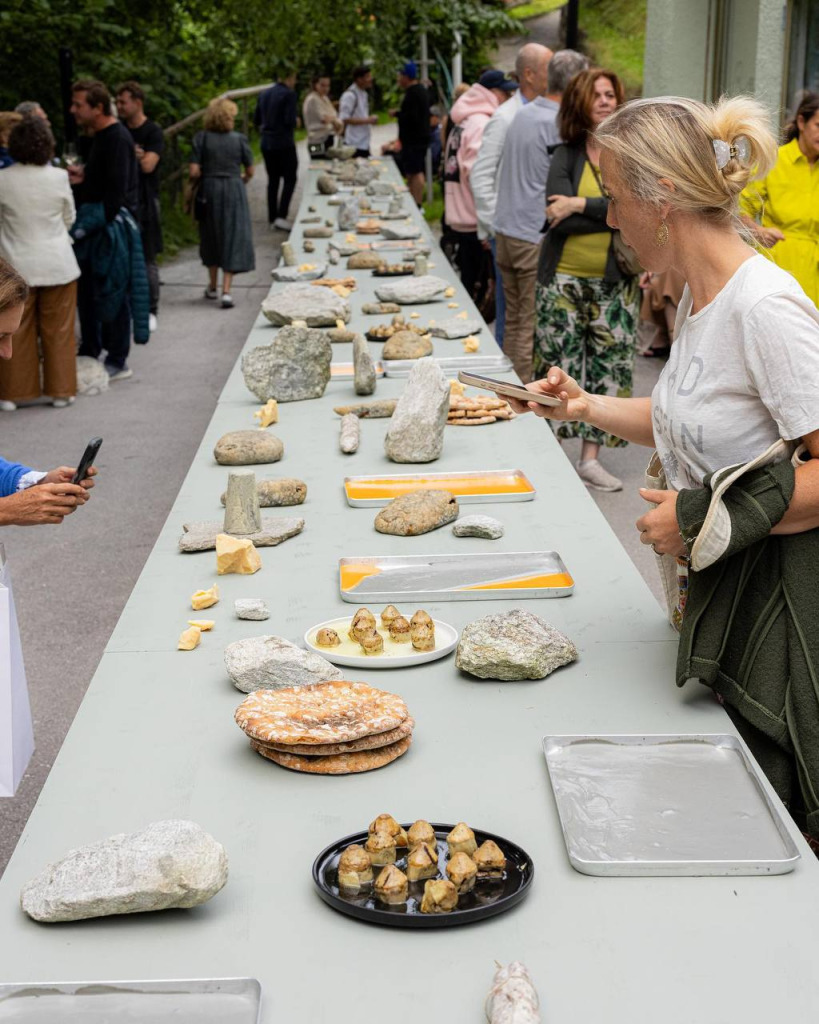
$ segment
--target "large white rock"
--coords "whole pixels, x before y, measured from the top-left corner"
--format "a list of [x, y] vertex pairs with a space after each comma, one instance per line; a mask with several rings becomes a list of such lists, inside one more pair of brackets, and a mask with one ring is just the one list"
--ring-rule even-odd
[[226, 669], [236, 688], [246, 693], [261, 689], [277, 689], [343, 678], [342, 672], [316, 653], [302, 649], [284, 638], [272, 635], [266, 635], [240, 640], [228, 645], [224, 654]]
[[411, 370], [406, 387], [395, 408], [385, 440], [385, 452], [392, 461], [400, 463], [424, 463], [436, 460], [441, 455], [450, 402], [450, 389], [445, 375], [434, 359], [427, 357], [418, 360]]
[[423, 275], [400, 278], [377, 285], [374, 292], [380, 302], [395, 302], [399, 304], [415, 304], [433, 302], [444, 298], [445, 289], [449, 286], [448, 281], [434, 275]]
[[167, 820], [153, 823], [137, 833], [115, 835], [105, 840], [72, 850], [60, 861], [50, 865], [21, 889], [21, 907], [31, 918], [42, 922], [63, 922], [103, 916], [196, 906], [210, 900], [227, 882], [228, 866], [225, 849], [196, 823], [183, 820]]
[[542, 679], [559, 667], [576, 660], [578, 653], [576, 647], [565, 635], [536, 615], [519, 609], [488, 616], [471, 623], [464, 629], [456, 651], [455, 666], [479, 678], [505, 681]]
[[262, 311], [267, 319], [276, 326], [288, 325], [295, 320], [304, 321], [308, 327], [335, 326], [338, 319], [349, 322], [351, 314], [350, 304], [328, 288], [314, 286], [304, 283], [288, 285], [280, 290], [274, 288], [262, 303]]

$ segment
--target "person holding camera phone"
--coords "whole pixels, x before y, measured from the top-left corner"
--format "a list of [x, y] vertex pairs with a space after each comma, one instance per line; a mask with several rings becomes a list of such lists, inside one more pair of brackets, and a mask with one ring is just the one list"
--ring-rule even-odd
[[[47, 472], [40, 472], [19, 464], [0, 459], [0, 526], [21, 525], [60, 524], [64, 518], [89, 499], [89, 491], [94, 485], [93, 478], [97, 472], [93, 465], [87, 469], [87, 475], [78, 483], [73, 483], [77, 469], [63, 466]], [[0, 359], [10, 359], [12, 354], [12, 339], [21, 322], [29, 289], [24, 279], [9, 263], [0, 259]]]

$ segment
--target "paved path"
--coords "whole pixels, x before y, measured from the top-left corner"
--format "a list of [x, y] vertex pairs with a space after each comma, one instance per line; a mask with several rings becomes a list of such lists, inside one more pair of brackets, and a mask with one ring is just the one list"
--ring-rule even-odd
[[560, 29], [561, 8], [544, 15], [529, 19], [521, 23], [528, 31], [499, 40], [492, 59], [493, 65], [510, 72], [514, 67], [515, 57], [520, 47], [529, 42], [535, 42], [546, 46], [555, 51], [562, 47], [562, 39]]

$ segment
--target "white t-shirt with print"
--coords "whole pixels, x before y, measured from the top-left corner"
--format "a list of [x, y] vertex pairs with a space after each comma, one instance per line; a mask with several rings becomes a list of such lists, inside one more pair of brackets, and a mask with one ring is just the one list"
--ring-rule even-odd
[[652, 419], [655, 442], [671, 489], [701, 487], [705, 475], [727, 466], [745, 463], [765, 451], [776, 439], [794, 440], [819, 428], [819, 312], [794, 278], [758, 253], [744, 262], [714, 299], [697, 313], [689, 316], [692, 300], [687, 285], [677, 313], [677, 334], [669, 359], [652, 393]]

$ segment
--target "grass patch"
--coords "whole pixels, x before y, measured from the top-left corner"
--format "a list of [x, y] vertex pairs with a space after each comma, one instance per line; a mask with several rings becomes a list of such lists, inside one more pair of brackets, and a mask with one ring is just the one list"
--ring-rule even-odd
[[599, 66], [609, 67], [621, 77], [629, 99], [642, 94], [645, 40], [646, 0], [581, 0], [580, 17], [580, 27], [584, 40], [584, 48]]
[[174, 259], [181, 249], [198, 244], [199, 238], [197, 226], [193, 218], [184, 213], [181, 207], [181, 200], [173, 204], [164, 191], [161, 195], [161, 209], [164, 250], [158, 259], [158, 263], [165, 263]]
[[531, 0], [533, 1], [512, 8], [507, 11], [508, 15], [517, 20], [525, 20], [547, 14], [565, 5], [566, 0]]
[[443, 187], [441, 182], [437, 179], [433, 181], [433, 199], [431, 203], [424, 202], [424, 218], [429, 223], [440, 223], [444, 210], [444, 206]]

